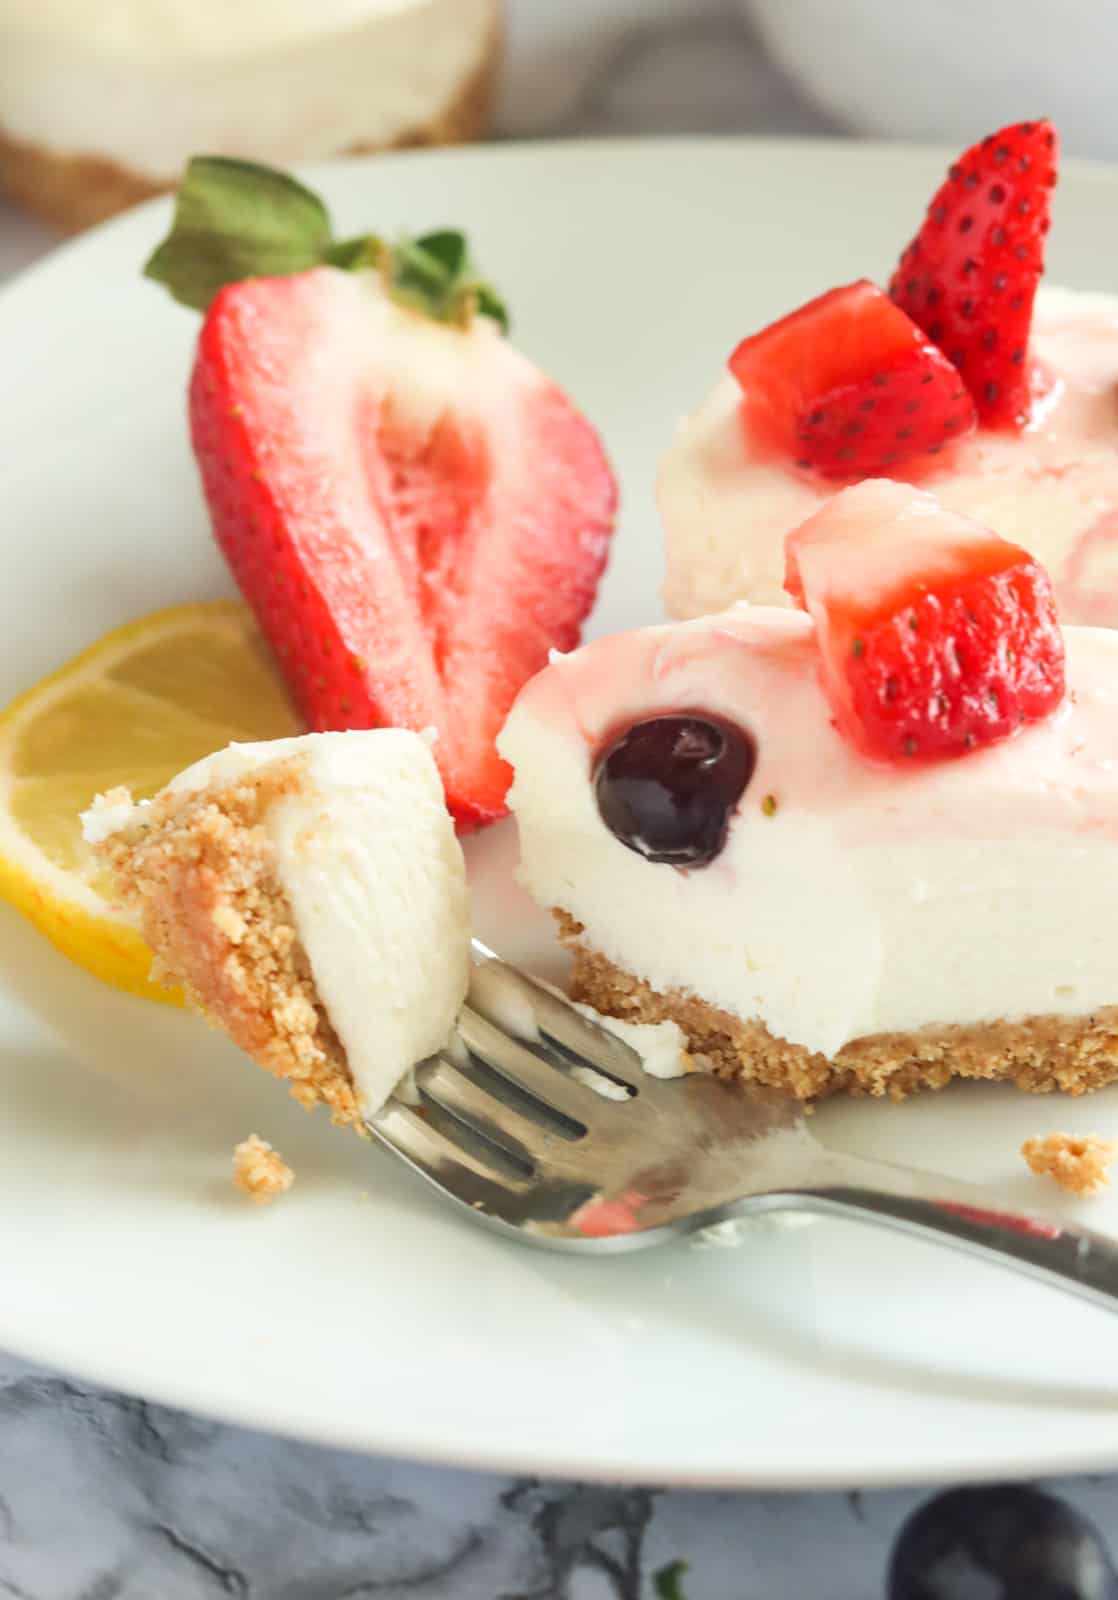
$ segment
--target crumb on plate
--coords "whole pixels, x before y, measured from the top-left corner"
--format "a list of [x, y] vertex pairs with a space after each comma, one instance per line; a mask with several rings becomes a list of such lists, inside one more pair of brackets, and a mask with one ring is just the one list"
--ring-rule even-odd
[[268, 1203], [291, 1187], [295, 1174], [272, 1145], [253, 1134], [236, 1146], [233, 1153], [233, 1185], [257, 1203]]
[[1118, 1151], [1118, 1141], [1108, 1140], [1097, 1134], [1076, 1135], [1056, 1132], [1042, 1137], [1031, 1138], [1022, 1145], [1021, 1152], [1030, 1169], [1038, 1175], [1050, 1177], [1067, 1191], [1082, 1197], [1098, 1194], [1110, 1184], [1109, 1169]]

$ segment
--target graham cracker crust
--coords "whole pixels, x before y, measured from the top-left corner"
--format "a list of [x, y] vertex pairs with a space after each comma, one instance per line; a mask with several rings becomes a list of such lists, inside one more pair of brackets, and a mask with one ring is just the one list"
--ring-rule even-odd
[[[64, 151], [18, 139], [0, 129], [0, 189], [25, 209], [67, 233], [77, 233], [147, 199], [174, 189], [176, 183], [156, 181], [123, 163], [97, 156]], [[337, 156], [363, 155], [407, 148], [465, 143], [481, 137], [488, 127], [501, 51], [500, 5], [495, 1], [492, 25], [477, 66], [435, 116], [385, 143], [358, 143], [336, 152]]]
[[[139, 914], [143, 934], [154, 953], [153, 978], [182, 985], [189, 1001], [261, 1066], [289, 1083], [291, 1095], [307, 1109], [326, 1104], [335, 1123], [364, 1130], [345, 1052], [319, 998], [307, 955], [296, 932], [291, 907], [275, 873], [272, 848], [261, 820], [270, 805], [301, 788], [304, 761], [298, 758], [265, 768], [234, 784], [193, 793], [162, 793], [131, 827], [111, 835], [95, 848], [99, 859], [107, 865], [123, 903]], [[127, 798], [127, 791], [115, 791], [107, 800]]]
[[902, 1099], [921, 1089], [941, 1089], [954, 1078], [1010, 1081], [1027, 1092], [1085, 1094], [1118, 1079], [1118, 1006], [1102, 1008], [1083, 1018], [1041, 1014], [1016, 1023], [1004, 1020], [974, 1025], [937, 1026], [909, 1032], [873, 1034], [848, 1043], [831, 1059], [774, 1036], [760, 1021], [745, 1021], [681, 989], [660, 993], [582, 942], [583, 927], [564, 910], [554, 909], [561, 939], [575, 957], [571, 996], [605, 1014], [635, 1022], [675, 1021], [686, 1035], [690, 1052], [707, 1060], [711, 1070], [724, 1077], [738, 1076], [788, 1092], [805, 1102], [840, 1093]]

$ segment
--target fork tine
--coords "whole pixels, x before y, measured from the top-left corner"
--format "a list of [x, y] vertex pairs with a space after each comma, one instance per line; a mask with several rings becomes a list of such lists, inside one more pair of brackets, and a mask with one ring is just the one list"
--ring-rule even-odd
[[603, 1026], [585, 1017], [567, 1000], [555, 995], [526, 975], [518, 974], [519, 979], [530, 992], [529, 998], [542, 1033], [585, 1061], [597, 1071], [615, 1079], [636, 1092], [648, 1089], [650, 1080], [643, 1070], [637, 1052]]
[[427, 1179], [471, 1208], [502, 1214], [508, 1210], [510, 1202], [528, 1193], [532, 1186], [531, 1180], [510, 1177], [459, 1146], [411, 1109], [396, 1100], [391, 1100], [367, 1122], [369, 1131]]
[[461, 1069], [445, 1057], [436, 1057], [416, 1068], [415, 1079], [421, 1093], [441, 1108], [466, 1124], [482, 1137], [530, 1166], [547, 1160], [559, 1144], [569, 1143], [562, 1132], [507, 1105], [466, 1070]]
[[579, 1083], [560, 1068], [547, 1062], [525, 1045], [488, 1021], [468, 1006], [464, 1006], [458, 1017], [457, 1032], [468, 1048], [496, 1072], [539, 1102], [585, 1129], [592, 1113], [602, 1114], [605, 1104], [593, 1088]]

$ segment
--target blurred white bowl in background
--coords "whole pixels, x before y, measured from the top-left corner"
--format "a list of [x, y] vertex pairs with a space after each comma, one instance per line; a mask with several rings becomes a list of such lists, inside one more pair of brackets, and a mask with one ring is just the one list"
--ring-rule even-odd
[[740, 7], [754, 21], [773, 58], [827, 111], [856, 131], [898, 137], [954, 139], [963, 145], [1009, 122], [1044, 115], [1055, 120], [1068, 153], [1118, 157], [1118, 109], [1113, 88], [1118, 57], [1118, 7], [1107, 0], [928, 0], [923, 5], [899, 0], [737, 0]]

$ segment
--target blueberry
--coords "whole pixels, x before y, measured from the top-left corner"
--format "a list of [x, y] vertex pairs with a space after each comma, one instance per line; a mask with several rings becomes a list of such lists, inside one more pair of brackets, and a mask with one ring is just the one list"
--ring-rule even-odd
[[731, 817], [756, 766], [756, 743], [747, 732], [724, 719], [703, 714], [662, 715], [633, 724], [613, 739], [596, 762], [593, 779], [598, 807], [604, 823], [621, 843], [653, 862], [695, 867], [709, 864], [723, 850]]
[[904, 1524], [895, 1544], [889, 1571], [888, 1600], [1118, 1600], [1118, 1579], [1096, 1529], [1070, 1506], [1032, 1487], [1012, 1485], [944, 1492], [922, 1505]]

